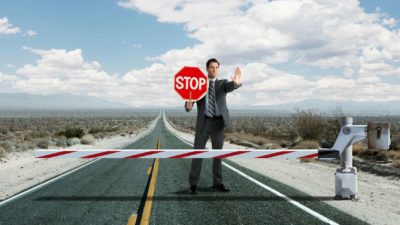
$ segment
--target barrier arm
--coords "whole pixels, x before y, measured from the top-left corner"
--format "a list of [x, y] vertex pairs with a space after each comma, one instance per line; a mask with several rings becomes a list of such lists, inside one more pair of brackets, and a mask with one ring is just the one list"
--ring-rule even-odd
[[349, 117], [343, 117], [340, 131], [332, 147], [330, 148], [308, 149], [222, 149], [215, 150], [211, 149], [38, 149], [33, 152], [34, 156], [38, 158], [137, 158], [265, 158], [283, 158], [290, 159], [297, 158], [301, 159], [308, 158], [316, 158], [324, 160], [340, 159], [340, 167], [336, 169], [335, 178], [335, 193], [338, 198], [347, 199], [352, 199], [357, 198], [357, 170], [352, 163], [352, 145], [367, 138], [368, 140], [368, 148], [373, 149], [388, 150], [390, 143], [390, 131], [388, 123], [368, 123], [368, 125], [353, 125], [353, 118]]

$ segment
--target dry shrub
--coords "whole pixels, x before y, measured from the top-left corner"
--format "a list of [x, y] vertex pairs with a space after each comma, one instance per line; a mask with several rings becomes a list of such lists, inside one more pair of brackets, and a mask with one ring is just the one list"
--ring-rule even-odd
[[279, 149], [284, 148], [282, 146], [278, 144], [272, 143], [270, 146], [271, 149]]
[[13, 146], [11, 142], [9, 141], [0, 141], [0, 147], [4, 149], [3, 150], [7, 153], [9, 153], [13, 151]]
[[388, 161], [389, 159], [388, 153], [386, 150], [374, 149], [368, 149], [360, 151], [359, 156], [360, 157], [368, 160], [379, 161]]
[[391, 142], [390, 149], [398, 151], [400, 151], [400, 141], [398, 140], [391, 140]]
[[300, 136], [305, 140], [315, 140], [315, 139], [319, 140], [324, 132], [323, 131], [325, 123], [325, 120], [322, 115], [318, 110], [314, 109], [302, 110], [296, 109], [296, 113], [294, 113], [291, 115], [294, 121], [295, 128], [296, 128]]
[[78, 138], [82, 138], [84, 134], [84, 132], [82, 128], [67, 128], [64, 132], [60, 132], [60, 134], [66, 136], [68, 138], [74, 138], [74, 137]]
[[293, 145], [293, 149], [316, 149], [320, 148], [319, 143], [315, 141], [307, 140], [309, 141], [302, 141], [298, 142], [294, 147]]
[[88, 145], [93, 144], [95, 143], [95, 139], [92, 135], [88, 134], [86, 135], [85, 135], [81, 138], [80, 142], [82, 143], [80, 144]]
[[388, 150], [390, 151], [387, 151], [388, 158], [392, 159], [393, 160], [400, 160], [400, 151]]
[[269, 141], [267, 138], [259, 136], [255, 136], [249, 133], [239, 133], [233, 132], [235, 133], [226, 133], [225, 136], [227, 140], [231, 143], [238, 144], [244, 140], [255, 144], [258, 145], [264, 145], [270, 142]]
[[391, 166], [396, 168], [400, 168], [400, 160], [396, 160], [392, 162], [391, 165]]
[[0, 158], [5, 157], [7, 153], [4, 149], [4, 148], [0, 146]]
[[387, 161], [389, 160], [388, 152], [385, 150], [380, 150], [377, 155], [378, 160]]
[[299, 135], [303, 140], [318, 140], [321, 146], [322, 147], [327, 148], [332, 147], [335, 141], [341, 126], [340, 119], [343, 115], [343, 113], [340, 107], [336, 107], [336, 109], [332, 110], [332, 116], [326, 116], [325, 113], [321, 112], [316, 109], [301, 110], [297, 109], [295, 113], [291, 114], [292, 122], [293, 120], [293, 127]]
[[237, 134], [238, 133], [234, 133], [230, 134], [225, 134], [225, 137], [230, 143], [237, 144], [240, 140]]
[[363, 142], [358, 142], [354, 144], [353, 145], [353, 150], [352, 148], [353, 155], [359, 155], [361, 151], [367, 150], [368, 148], [368, 147], [367, 143]]
[[31, 143], [25, 142], [21, 142], [23, 143], [18, 143], [15, 145], [15, 149], [17, 152], [22, 151], [24, 151], [29, 149], [33, 149], [35, 147], [30, 144]]
[[71, 138], [67, 140], [67, 144], [68, 146], [80, 144], [80, 139], [75, 137], [73, 138]]
[[281, 147], [286, 148], [291, 148], [292, 147], [294, 143], [291, 141], [285, 140], [281, 140], [279, 144]]
[[57, 146], [62, 147], [66, 147], [67, 145], [67, 138], [64, 136], [62, 136], [54, 139], [56, 147]]
[[50, 140], [48, 139], [41, 139], [36, 142], [36, 146], [43, 149], [47, 149], [48, 148], [50, 144]]

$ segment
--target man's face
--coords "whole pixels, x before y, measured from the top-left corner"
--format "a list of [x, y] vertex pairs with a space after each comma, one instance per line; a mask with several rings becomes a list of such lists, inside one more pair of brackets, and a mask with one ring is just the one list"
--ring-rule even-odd
[[218, 73], [218, 69], [219, 67], [218, 63], [214, 62], [212, 62], [207, 69], [208, 75], [209, 76], [207, 77], [214, 78], [216, 77]]

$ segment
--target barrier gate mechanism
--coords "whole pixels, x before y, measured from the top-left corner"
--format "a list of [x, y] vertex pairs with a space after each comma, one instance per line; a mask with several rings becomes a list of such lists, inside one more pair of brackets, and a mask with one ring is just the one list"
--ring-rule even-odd
[[335, 175], [335, 191], [336, 197], [348, 199], [357, 199], [357, 168], [353, 166], [352, 149], [352, 145], [366, 138], [368, 141], [368, 149], [373, 149], [388, 150], [391, 142], [390, 139], [390, 128], [388, 123], [368, 123], [368, 125], [353, 125], [353, 118], [349, 117], [343, 117], [342, 120], [341, 128], [333, 147], [331, 149], [337, 150], [339, 152], [340, 164], [340, 168], [337, 169]]
[[335, 177], [335, 193], [337, 197], [346, 199], [357, 198], [357, 170], [352, 164], [352, 145], [368, 137], [368, 149], [389, 149], [390, 141], [390, 131], [388, 123], [368, 123], [368, 125], [353, 125], [353, 119], [350, 117], [343, 117], [340, 131], [335, 141], [334, 145], [330, 148], [308, 149], [223, 149], [219, 150], [199, 149], [63, 149], [40, 149], [34, 151], [34, 156], [38, 158], [233, 158], [285, 158], [289, 159], [298, 158], [302, 159], [307, 158], [316, 158], [324, 160], [340, 159], [340, 167], [336, 170]]

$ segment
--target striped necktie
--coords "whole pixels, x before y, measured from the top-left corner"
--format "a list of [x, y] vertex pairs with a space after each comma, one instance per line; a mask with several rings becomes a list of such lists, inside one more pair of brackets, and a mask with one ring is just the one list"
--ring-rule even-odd
[[210, 80], [208, 94], [208, 104], [207, 111], [210, 116], [215, 116], [216, 114], [215, 104], [214, 87], [214, 81]]

